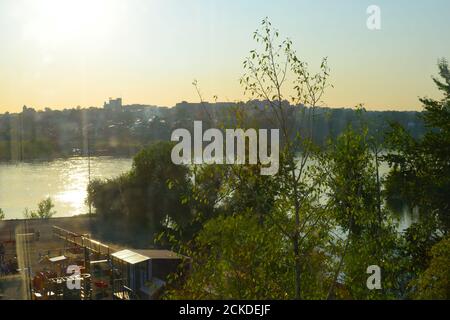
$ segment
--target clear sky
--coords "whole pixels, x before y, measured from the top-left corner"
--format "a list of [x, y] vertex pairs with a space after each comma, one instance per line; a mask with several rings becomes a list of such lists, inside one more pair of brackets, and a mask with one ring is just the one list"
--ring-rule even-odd
[[[435, 96], [436, 92], [430, 78], [436, 71], [437, 58], [450, 56], [450, 0], [413, 1], [409, 0], [281, 0], [273, 1], [249, 0], [0, 0], [0, 112], [18, 112], [24, 104], [40, 109], [45, 107], [58, 108], [80, 106], [99, 106], [109, 97], [122, 96], [125, 103], [141, 103], [171, 106], [182, 100], [199, 101], [191, 82], [197, 78], [206, 100], [217, 94], [220, 101], [234, 101], [244, 98], [238, 80], [242, 73], [242, 62], [254, 45], [252, 35], [263, 17], [268, 16], [284, 37], [291, 37], [300, 56], [312, 65], [318, 64], [322, 56], [328, 56], [335, 88], [328, 91], [324, 102], [329, 106], [353, 106], [362, 102], [369, 109], [421, 110], [417, 97], [426, 95]], [[366, 28], [367, 7], [374, 4], [381, 8], [381, 31], [372, 31]]]

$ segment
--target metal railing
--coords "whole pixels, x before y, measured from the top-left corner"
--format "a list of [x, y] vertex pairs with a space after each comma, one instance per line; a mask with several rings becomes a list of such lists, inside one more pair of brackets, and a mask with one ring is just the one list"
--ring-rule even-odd
[[94, 240], [89, 237], [72, 232], [54, 225], [52, 229], [55, 236], [69, 243], [85, 248], [90, 251], [97, 254], [110, 256], [111, 250], [109, 246], [102, 243], [98, 241]]

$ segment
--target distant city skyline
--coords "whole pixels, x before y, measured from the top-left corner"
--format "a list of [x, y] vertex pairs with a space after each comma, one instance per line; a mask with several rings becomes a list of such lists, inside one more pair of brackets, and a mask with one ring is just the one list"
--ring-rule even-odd
[[[283, 37], [291, 38], [300, 57], [313, 67], [317, 66], [322, 57], [328, 56], [334, 88], [330, 88], [324, 98], [324, 107], [352, 107], [362, 102], [368, 110], [422, 110], [418, 97], [439, 95], [430, 77], [437, 74], [436, 61], [442, 57], [450, 58], [450, 42], [446, 41], [450, 27], [450, 0], [415, 1], [317, 0], [244, 1], [232, 0], [151, 0], [0, 0], [0, 112], [21, 112], [23, 104], [38, 109], [101, 106], [108, 97], [121, 97], [130, 104], [139, 103], [170, 107], [181, 101], [199, 102], [192, 80], [197, 79], [204, 98], [211, 101], [216, 94], [219, 101], [247, 100], [238, 79], [243, 74], [242, 61], [255, 46], [251, 35], [267, 15]], [[367, 14], [365, 9], [373, 3], [381, 8], [381, 30], [371, 31], [366, 26]]]

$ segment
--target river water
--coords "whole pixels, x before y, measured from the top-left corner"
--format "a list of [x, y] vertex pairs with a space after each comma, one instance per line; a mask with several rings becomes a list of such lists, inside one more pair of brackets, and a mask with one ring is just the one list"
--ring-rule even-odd
[[[38, 203], [47, 197], [51, 197], [55, 206], [56, 216], [64, 217], [88, 213], [88, 208], [85, 203], [89, 178], [89, 167], [88, 158], [76, 158], [62, 159], [46, 162], [18, 163], [14, 164], [0, 163], [0, 207], [4, 212], [7, 219], [19, 219], [24, 217], [23, 213], [26, 207], [31, 210], [36, 209]], [[91, 179], [100, 178], [104, 179], [115, 177], [131, 169], [133, 159], [105, 157], [91, 157]], [[413, 220], [411, 215], [406, 208], [403, 212], [399, 213], [399, 229], [403, 230], [409, 226]], [[389, 169], [383, 162], [380, 167], [380, 174], [385, 175]]]
[[[24, 217], [23, 213], [25, 208], [32, 210], [36, 209], [39, 202], [47, 197], [52, 198], [58, 218], [88, 213], [88, 208], [85, 203], [89, 178], [89, 169], [88, 158], [71, 158], [69, 159], [61, 159], [48, 162], [40, 162], [9, 164], [0, 163], [0, 206], [3, 210], [7, 219], [19, 219]], [[98, 178], [112, 178], [131, 169], [132, 159], [101, 157], [91, 157], [91, 179]]]

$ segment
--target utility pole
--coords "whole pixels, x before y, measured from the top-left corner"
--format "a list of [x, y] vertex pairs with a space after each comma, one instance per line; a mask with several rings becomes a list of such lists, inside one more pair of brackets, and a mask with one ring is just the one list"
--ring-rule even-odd
[[[88, 161], [88, 186], [90, 185], [91, 181], [91, 161], [90, 134], [90, 130], [89, 115], [87, 110], [82, 110], [81, 116], [83, 137], [83, 144], [86, 149], [87, 153]], [[92, 206], [90, 202], [90, 200], [88, 204], [89, 206], [89, 216], [93, 215], [92, 214]], [[85, 155], [84, 150], [83, 151], [83, 155]]]
[[[88, 186], [90, 185], [91, 181], [91, 162], [90, 147], [89, 130], [89, 124], [88, 122], [87, 129], [87, 140], [88, 158]], [[90, 218], [92, 214], [92, 205], [90, 200], [89, 202], [89, 214]]]

